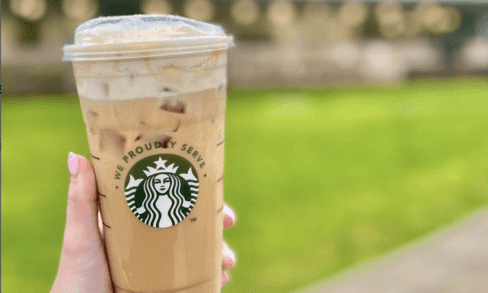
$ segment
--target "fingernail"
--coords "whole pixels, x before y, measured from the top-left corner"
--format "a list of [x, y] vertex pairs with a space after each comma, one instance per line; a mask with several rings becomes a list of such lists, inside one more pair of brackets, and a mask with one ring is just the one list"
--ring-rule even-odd
[[225, 250], [224, 254], [232, 259], [233, 264], [235, 265], [236, 261], [235, 254], [228, 246], [225, 246]]
[[78, 175], [78, 156], [71, 152], [69, 152], [68, 161], [68, 166], [69, 172], [73, 177]]
[[231, 208], [226, 205], [224, 205], [224, 213], [228, 214], [232, 219], [235, 224], [236, 220], [235, 214]]

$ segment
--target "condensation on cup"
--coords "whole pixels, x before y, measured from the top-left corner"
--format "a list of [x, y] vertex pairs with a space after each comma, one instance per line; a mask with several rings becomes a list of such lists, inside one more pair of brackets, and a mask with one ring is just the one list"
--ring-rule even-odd
[[223, 208], [224, 125], [227, 77], [227, 49], [233, 45], [233, 37], [228, 35], [218, 26], [177, 16], [161, 15], [132, 15], [134, 16], [102, 17], [86, 21], [75, 30], [75, 44], [64, 46], [64, 60], [72, 61], [77, 88], [88, 137], [88, 141], [96, 177], [107, 252], [111, 275], [117, 292], [146, 292], [211, 293], [220, 292]]

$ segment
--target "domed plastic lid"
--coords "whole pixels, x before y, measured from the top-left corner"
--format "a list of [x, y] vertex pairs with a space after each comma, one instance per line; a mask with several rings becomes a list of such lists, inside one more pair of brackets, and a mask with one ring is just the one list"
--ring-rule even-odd
[[226, 35], [220, 26], [210, 24], [178, 16], [166, 15], [132, 15], [130, 16], [101, 17], [84, 22], [75, 30], [75, 44], [65, 45], [63, 49], [64, 53], [63, 60], [70, 61], [107, 60], [141, 58], [160, 56], [169, 56], [199, 53], [227, 49], [233, 45], [233, 37]]

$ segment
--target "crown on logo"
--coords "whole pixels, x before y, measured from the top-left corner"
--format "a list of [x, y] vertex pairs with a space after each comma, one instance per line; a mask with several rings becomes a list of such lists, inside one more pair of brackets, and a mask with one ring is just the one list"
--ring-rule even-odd
[[156, 164], [156, 168], [148, 167], [147, 170], [148, 171], [144, 170], [142, 171], [147, 175], [145, 176], [150, 176], [155, 174], [164, 173], [171, 173], [175, 174], [179, 167], [178, 166], [174, 167], [174, 163], [170, 165], [167, 167], [165, 166], [166, 160], [162, 160], [160, 156], [159, 159], [160, 160], [153, 162]]

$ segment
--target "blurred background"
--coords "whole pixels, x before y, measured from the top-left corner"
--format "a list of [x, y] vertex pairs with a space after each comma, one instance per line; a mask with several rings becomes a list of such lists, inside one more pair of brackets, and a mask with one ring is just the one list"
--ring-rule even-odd
[[[47, 292], [53, 283], [59, 259], [66, 211], [66, 197], [69, 179], [65, 160], [69, 151], [90, 157], [71, 64], [62, 61], [62, 46], [72, 42], [75, 28], [88, 19], [100, 16], [135, 14], [174, 14], [221, 25], [235, 37], [235, 47], [229, 50], [228, 93], [226, 128], [225, 199], [238, 215], [237, 226], [224, 233], [224, 238], [236, 252], [238, 263], [222, 292], [292, 292], [329, 278], [365, 262], [376, 259], [443, 228], [487, 205], [488, 143], [488, 4], [487, 0], [399, 1], [359, 1], [155, 0], [133, 1], [111, 0], [3, 0], [1, 5], [2, 171], [2, 292]], [[432, 289], [424, 292], [485, 292], [481, 290], [469, 291], [460, 285], [449, 291]], [[433, 278], [426, 281], [430, 286], [443, 285]], [[404, 292], [400, 281], [397, 289], [383, 292]], [[481, 282], [488, 288], [485, 275], [477, 279]], [[480, 249], [478, 260], [487, 250]]]
[[488, 35], [488, 3], [484, 0], [447, 0], [443, 2], [427, 1], [268, 1], [243, 0], [239, 1], [192, 0], [178, 1], [156, 0], [133, 1], [59, 0], [2, 0], [1, 21], [3, 93], [76, 92], [71, 64], [62, 61], [61, 45], [73, 42], [73, 29], [86, 20], [98, 16], [149, 13], [176, 14], [221, 25], [236, 38], [236, 46], [229, 54], [229, 88], [302, 85], [317, 85], [341, 83], [387, 82], [400, 82], [415, 76], [436, 75], [481, 74], [486, 76], [488, 61], [488, 46], [485, 39]]

